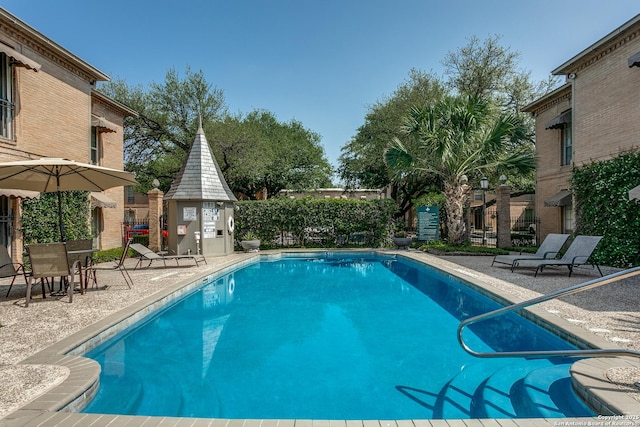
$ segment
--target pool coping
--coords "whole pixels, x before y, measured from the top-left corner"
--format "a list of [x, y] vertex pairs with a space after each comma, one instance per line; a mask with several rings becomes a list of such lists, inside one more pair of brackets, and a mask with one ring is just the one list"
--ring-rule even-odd
[[[359, 420], [254, 420], [132, 416], [77, 413], [94, 394], [99, 384], [100, 367], [98, 363], [80, 355], [157, 309], [192, 291], [211, 278], [257, 261], [260, 257], [280, 255], [286, 253], [347, 252], [363, 252], [363, 250], [297, 250], [267, 251], [249, 255], [241, 260], [231, 260], [207, 271], [196, 279], [187, 279], [171, 285], [65, 338], [24, 360], [19, 364], [39, 364], [63, 366], [69, 369], [69, 375], [62, 382], [11, 413], [0, 419], [1, 426], [77, 425], [144, 426], [157, 425], [167, 426], [264, 427], [288, 426], [305, 427], [392, 427], [492, 426], [517, 426], [522, 427], [559, 425], [558, 419], [523, 419], [443, 420]], [[637, 362], [629, 358], [587, 359], [574, 363], [571, 368], [572, 383], [576, 392], [601, 416], [620, 415], [630, 417], [640, 414], [640, 403], [607, 380], [606, 370], [616, 367], [637, 367]], [[503, 303], [520, 302], [511, 295], [489, 283], [497, 279], [422, 252], [381, 250], [370, 249], [364, 251], [400, 256], [423, 263], [468, 284], [473, 288]], [[555, 330], [565, 339], [579, 346], [594, 348], [616, 348], [614, 344], [538, 307], [529, 307], [527, 316], [545, 328]], [[575, 425], [585, 425], [595, 418], [574, 418]], [[631, 421], [639, 418], [622, 418]]]

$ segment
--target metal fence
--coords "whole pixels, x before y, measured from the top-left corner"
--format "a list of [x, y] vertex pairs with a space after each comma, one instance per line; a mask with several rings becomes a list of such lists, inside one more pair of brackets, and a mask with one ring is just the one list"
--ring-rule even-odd
[[[511, 246], [517, 247], [528, 246], [535, 246], [539, 240], [539, 225], [540, 221], [538, 217], [523, 214], [523, 215], [510, 217]], [[497, 246], [497, 210], [494, 208], [486, 210], [484, 229], [482, 227], [482, 216], [476, 218], [477, 227], [472, 227], [470, 236], [472, 245], [489, 246]]]
[[[129, 238], [135, 243], [139, 243], [148, 246], [149, 242], [149, 222], [147, 218], [142, 220], [128, 220], [123, 221], [122, 226], [123, 246]], [[165, 249], [168, 245], [168, 231], [166, 228], [166, 221], [164, 217], [158, 218], [160, 228], [162, 231], [162, 248]]]
[[372, 246], [375, 241], [375, 236], [370, 233], [364, 232], [357, 232], [346, 235], [337, 235], [332, 228], [326, 227], [321, 228], [306, 228], [303, 233], [296, 233], [289, 231], [282, 231], [275, 236], [271, 243], [272, 247], [318, 247], [353, 246], [361, 246], [365, 247]]

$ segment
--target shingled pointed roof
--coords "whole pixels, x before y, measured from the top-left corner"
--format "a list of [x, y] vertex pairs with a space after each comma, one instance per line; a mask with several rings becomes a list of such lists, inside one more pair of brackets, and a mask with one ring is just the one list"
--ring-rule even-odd
[[199, 200], [222, 201], [237, 201], [225, 180], [217, 163], [211, 151], [201, 126], [200, 125], [186, 160], [165, 196], [165, 200]]

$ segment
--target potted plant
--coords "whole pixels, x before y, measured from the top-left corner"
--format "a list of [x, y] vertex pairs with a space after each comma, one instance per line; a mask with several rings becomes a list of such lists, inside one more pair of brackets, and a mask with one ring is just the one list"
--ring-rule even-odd
[[412, 242], [412, 238], [408, 236], [407, 232], [402, 230], [400, 230], [395, 232], [393, 237], [392, 238], [393, 243], [395, 244], [398, 249], [408, 249], [410, 245]]
[[257, 235], [250, 230], [242, 235], [240, 243], [243, 248], [246, 252], [255, 252], [259, 251], [259, 249], [261, 242]]

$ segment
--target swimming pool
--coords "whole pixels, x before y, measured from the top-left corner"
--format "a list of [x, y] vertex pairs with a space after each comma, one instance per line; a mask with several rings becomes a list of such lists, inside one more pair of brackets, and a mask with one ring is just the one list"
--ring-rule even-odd
[[[573, 397], [568, 378], [569, 360], [474, 359], [457, 345], [455, 330], [460, 320], [499, 307], [495, 302], [417, 262], [367, 253], [329, 254], [319, 257], [293, 255], [266, 259], [217, 278], [186, 297], [86, 354], [102, 365], [99, 393], [83, 412], [152, 415], [236, 418], [361, 419], [495, 418], [586, 416], [593, 414]], [[513, 315], [474, 325], [465, 337], [477, 349], [510, 350], [571, 348], [563, 341], [517, 316]]]

